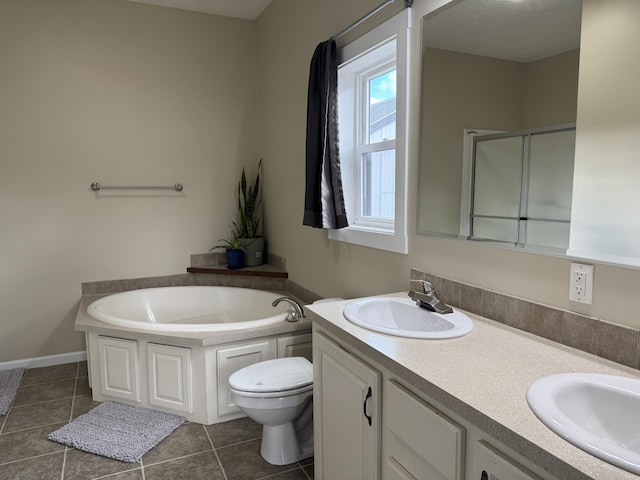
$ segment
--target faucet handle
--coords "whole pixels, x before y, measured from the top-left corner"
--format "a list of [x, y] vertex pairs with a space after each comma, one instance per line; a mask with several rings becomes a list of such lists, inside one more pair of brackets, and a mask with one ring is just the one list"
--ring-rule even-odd
[[421, 284], [423, 292], [423, 293], [427, 294], [431, 294], [435, 292], [436, 291], [435, 287], [432, 282], [425, 280], [421, 280], [413, 279], [415, 280], [411, 280], [411, 282], [415, 282]]

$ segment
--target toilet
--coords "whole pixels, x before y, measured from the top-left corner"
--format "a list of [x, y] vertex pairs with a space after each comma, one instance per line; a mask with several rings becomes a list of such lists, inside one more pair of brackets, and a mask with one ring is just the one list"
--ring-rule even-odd
[[274, 465], [284, 465], [296, 462], [313, 456], [313, 409], [312, 404], [313, 382], [313, 366], [305, 357], [288, 357], [260, 362], [240, 369], [229, 377], [229, 385], [233, 402], [250, 418], [264, 426], [260, 453], [267, 462]]

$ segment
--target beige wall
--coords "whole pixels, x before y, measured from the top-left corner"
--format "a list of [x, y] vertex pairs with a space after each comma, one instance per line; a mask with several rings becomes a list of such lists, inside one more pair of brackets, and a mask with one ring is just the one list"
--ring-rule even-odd
[[[569, 260], [415, 235], [416, 201], [409, 201], [409, 256], [328, 241], [325, 232], [302, 226], [307, 78], [311, 55], [318, 44], [379, 4], [379, 0], [274, 0], [257, 24], [115, 0], [25, 0], [0, 3], [0, 144], [0, 361], [82, 350], [83, 340], [72, 328], [82, 281], [182, 273], [192, 253], [205, 252], [220, 236], [225, 236], [234, 213], [233, 188], [242, 164], [251, 165], [260, 154], [265, 160], [266, 231], [271, 251], [286, 258], [291, 280], [325, 296], [358, 296], [406, 290], [411, 266], [475, 285], [639, 327], [636, 302], [640, 271], [597, 264], [593, 307], [568, 302]], [[94, 180], [104, 184], [184, 182], [184, 195], [94, 195], [87, 186]], [[409, 198], [416, 199], [418, 117], [413, 113]], [[424, 7], [428, 0], [415, 0], [414, 12]], [[416, 63], [412, 76], [414, 83], [420, 78]], [[254, 104], [258, 81], [258, 107]], [[257, 117], [259, 146], [255, 137]]]
[[[228, 232], [228, 225], [234, 217], [234, 187], [244, 162], [253, 171], [258, 160], [255, 76], [257, 69], [255, 23], [116, 0], [22, 0], [0, 2], [0, 355], [2, 361], [84, 350], [83, 337], [72, 330], [81, 282], [180, 273], [189, 265], [189, 254], [205, 252]], [[106, 185], [184, 183], [184, 193], [92, 193], [88, 187], [94, 180]]]
[[[266, 191], [269, 242], [273, 252], [286, 258], [291, 279], [324, 296], [360, 296], [407, 289], [410, 268], [415, 267], [465, 282], [550, 305], [604, 318], [623, 324], [640, 326], [640, 319], [636, 313], [636, 287], [640, 280], [640, 271], [603, 265], [596, 265], [594, 301], [593, 306], [579, 305], [568, 301], [569, 259], [560, 258], [416, 235], [417, 156], [418, 114], [413, 112], [410, 176], [409, 229], [409, 256], [329, 241], [325, 232], [302, 226], [306, 97], [309, 62], [315, 46], [377, 5], [379, 0], [351, 2], [328, 0], [321, 2], [294, 0], [274, 0], [258, 22], [260, 70], [260, 151], [270, 168]], [[433, 0], [415, 0], [414, 15], [425, 9], [427, 4], [440, 3]], [[412, 76], [414, 84], [419, 80], [418, 64], [414, 60]], [[419, 31], [413, 30], [413, 41], [419, 46]]]

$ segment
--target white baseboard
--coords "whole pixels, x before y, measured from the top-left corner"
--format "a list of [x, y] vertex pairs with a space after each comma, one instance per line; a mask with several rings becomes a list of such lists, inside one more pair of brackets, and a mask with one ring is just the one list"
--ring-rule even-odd
[[26, 368], [34, 368], [69, 363], [87, 360], [87, 355], [86, 351], [79, 351], [75, 352], [26, 359], [4, 362], [0, 363], [0, 370], [6, 370], [23, 367]]

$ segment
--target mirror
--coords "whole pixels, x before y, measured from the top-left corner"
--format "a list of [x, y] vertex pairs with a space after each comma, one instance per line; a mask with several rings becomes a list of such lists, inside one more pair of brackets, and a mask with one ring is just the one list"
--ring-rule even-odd
[[421, 109], [417, 231], [421, 234], [488, 242], [519, 248], [565, 253], [568, 248], [576, 117], [582, 0], [531, 0], [525, 1], [489, 0], [460, 0], [423, 17], [422, 36]]

